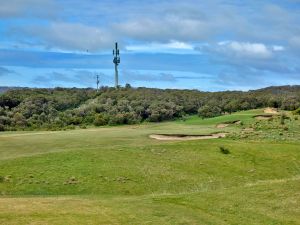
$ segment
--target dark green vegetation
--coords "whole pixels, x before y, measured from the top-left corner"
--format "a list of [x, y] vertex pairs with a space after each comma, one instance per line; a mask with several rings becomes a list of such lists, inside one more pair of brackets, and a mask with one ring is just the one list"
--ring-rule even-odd
[[48, 89], [27, 89], [9, 90], [0, 96], [0, 131], [31, 130], [51, 130], [72, 129], [79, 125], [82, 129], [92, 125], [96, 126], [126, 124], [136, 124], [145, 121], [154, 122], [158, 122], [180, 118], [184, 119], [188, 116], [197, 114], [203, 118], [214, 117], [242, 110], [246, 110], [265, 107], [273, 107], [285, 110], [295, 110], [300, 107], [300, 86], [294, 86], [272, 87], [254, 91], [244, 92], [233, 91], [209, 93], [210, 92], [201, 92], [194, 90], [166, 90], [143, 88], [133, 88], [127, 86], [118, 90], [105, 87], [101, 89], [98, 93], [92, 89], [66, 89], [62, 88]]
[[[188, 117], [184, 120], [160, 123], [148, 123], [136, 125], [81, 129], [62, 131], [16, 132], [4, 132], [0, 134], [0, 224], [132, 224], [155, 224], [253, 225], [257, 224], [268, 225], [293, 225], [300, 224], [300, 165], [300, 121], [291, 113], [281, 111], [270, 116], [261, 110], [248, 110], [204, 120], [196, 116]], [[160, 141], [148, 138], [150, 134], [208, 134], [216, 132], [228, 132], [227, 138], [187, 141]], [[216, 128], [220, 124], [230, 124], [223, 128]], [[227, 149], [230, 154], [223, 154]], [[238, 120], [242, 122], [231, 123]]]

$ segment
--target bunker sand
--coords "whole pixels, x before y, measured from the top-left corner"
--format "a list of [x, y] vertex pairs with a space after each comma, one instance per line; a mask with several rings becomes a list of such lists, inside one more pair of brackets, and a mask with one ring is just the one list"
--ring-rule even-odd
[[254, 117], [256, 118], [254, 119], [261, 120], [269, 120], [274, 116], [270, 115], [259, 115]]
[[233, 124], [237, 125], [241, 124], [241, 121], [239, 120], [233, 120], [235, 121], [230, 121], [218, 124], [216, 127], [217, 128], [224, 128], [228, 127], [228, 126]]
[[277, 109], [268, 107], [269, 108], [265, 108], [264, 111], [264, 113], [271, 114], [278, 114], [279, 113]]
[[226, 134], [228, 133], [217, 133], [217, 134], [199, 135], [192, 135], [174, 134], [153, 134], [149, 136], [150, 138], [158, 140], [196, 140], [213, 139], [222, 138], [226, 137]]

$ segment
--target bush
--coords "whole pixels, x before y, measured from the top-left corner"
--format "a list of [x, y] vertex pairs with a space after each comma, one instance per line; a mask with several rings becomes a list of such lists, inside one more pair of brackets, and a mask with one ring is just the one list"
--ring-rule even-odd
[[108, 122], [105, 117], [101, 114], [97, 114], [95, 115], [94, 124], [96, 126], [102, 126], [107, 125]]
[[65, 127], [66, 129], [75, 130], [76, 127], [73, 125], [69, 125]]
[[230, 154], [229, 148], [228, 150], [227, 148], [220, 146], [222, 147], [219, 147], [221, 153], [226, 154]]
[[293, 112], [294, 115], [300, 115], [300, 108], [299, 108], [295, 110]]
[[207, 118], [216, 117], [222, 115], [222, 110], [217, 106], [212, 106], [206, 105], [204, 106], [199, 108], [198, 112], [198, 116], [202, 118]]
[[83, 125], [78, 126], [82, 129], [87, 129], [87, 126]]
[[[11, 90], [0, 96], [0, 123], [4, 126], [6, 131], [15, 130], [58, 129], [68, 129], [68, 125], [78, 126], [83, 125], [89, 126], [93, 124], [99, 126], [110, 124], [130, 124], [139, 123], [144, 121], [159, 122], [181, 118], [185, 121], [184, 115], [195, 115], [198, 110], [198, 115], [203, 119], [222, 115], [242, 110], [266, 107], [266, 106], [279, 107], [290, 110], [294, 110], [295, 116], [300, 114], [300, 86], [294, 87], [267, 88], [262, 90], [247, 92], [232, 91], [218, 92], [202, 92], [194, 90], [177, 90], [165, 89], [167, 90], [144, 88], [132, 88], [129, 84], [124, 88], [116, 89], [107, 87], [103, 87], [97, 92], [93, 89], [62, 88], [48, 89], [29, 89]], [[103, 117], [97, 115], [99, 114], [103, 115]]]

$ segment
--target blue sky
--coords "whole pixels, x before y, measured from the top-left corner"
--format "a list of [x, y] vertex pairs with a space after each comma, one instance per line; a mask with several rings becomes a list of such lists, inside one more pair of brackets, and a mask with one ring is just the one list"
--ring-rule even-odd
[[95, 87], [95, 74], [100, 74], [101, 84], [110, 86], [114, 84], [113, 78], [114, 74], [111, 50], [117, 40], [121, 49], [120, 84], [130, 83], [134, 86], [141, 86], [165, 88], [196, 89], [207, 91], [228, 90], [249, 90], [274, 85], [287, 85], [300, 84], [300, 0], [208, 0], [187, 0], [183, 1], [165, 0], [151, 0], [147, 1], [125, 0], [8, 0], [0, 3], [0, 86], [59, 87]]

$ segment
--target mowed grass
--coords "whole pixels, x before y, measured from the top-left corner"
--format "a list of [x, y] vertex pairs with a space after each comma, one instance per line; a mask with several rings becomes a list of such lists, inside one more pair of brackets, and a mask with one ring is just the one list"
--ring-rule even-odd
[[256, 224], [280, 224], [285, 225], [299, 224], [299, 203], [300, 199], [299, 190], [299, 180], [278, 180], [255, 184], [252, 186], [245, 186], [215, 191], [207, 191], [195, 193], [185, 193], [172, 195], [168, 194], [138, 196], [132, 197], [116, 197], [94, 196], [76, 197], [72, 196], [60, 197], [33, 197], [11, 198], [0, 198], [0, 223], [5, 224], [119, 224], [230, 224], [243, 225]]
[[[229, 138], [191, 141], [161, 141], [149, 139], [149, 134], [158, 133], [175, 133], [204, 134], [222, 131], [236, 131], [241, 128], [235, 125], [222, 129], [217, 129], [214, 125], [232, 118], [225, 116], [202, 124], [202, 119], [192, 118], [184, 122], [170, 122], [158, 124], [146, 124], [142, 125], [55, 132], [24, 132], [2, 133], [0, 137], [0, 176], [5, 178], [0, 184], [0, 224], [217, 224], [300, 224], [300, 141], [282, 141], [260, 139], [254, 140], [234, 140]], [[257, 111], [239, 113], [246, 114], [249, 122]], [[220, 145], [230, 150], [230, 154], [222, 154], [219, 149]], [[232, 114], [230, 116], [243, 118]]]
[[238, 112], [222, 116], [215, 117], [206, 119], [201, 119], [197, 116], [193, 116], [188, 118], [184, 123], [188, 125], [215, 125], [219, 124], [233, 121], [237, 121], [239, 120], [246, 124], [247, 124], [253, 121], [253, 116], [261, 114], [264, 114], [264, 110], [262, 109], [254, 109], [256, 110], [252, 110], [242, 111]]

